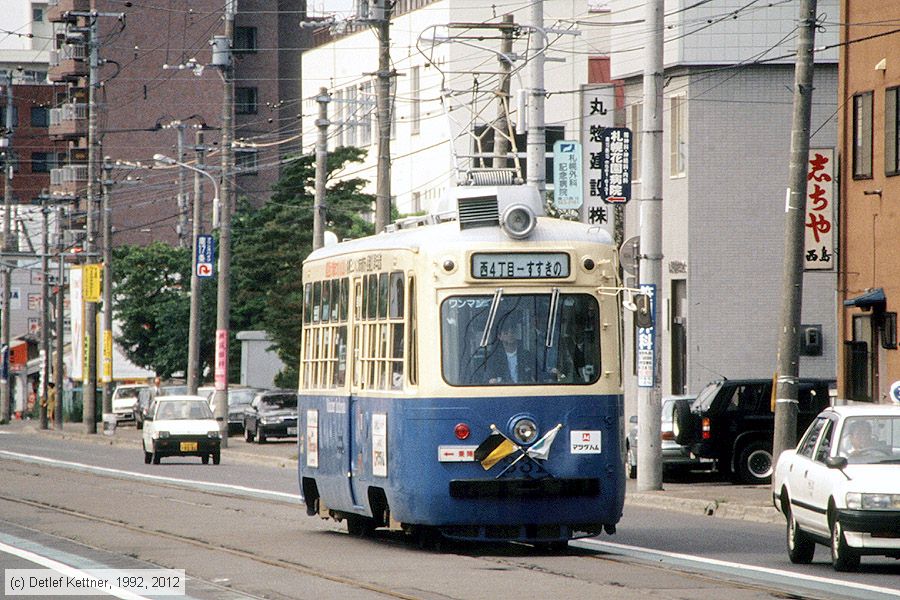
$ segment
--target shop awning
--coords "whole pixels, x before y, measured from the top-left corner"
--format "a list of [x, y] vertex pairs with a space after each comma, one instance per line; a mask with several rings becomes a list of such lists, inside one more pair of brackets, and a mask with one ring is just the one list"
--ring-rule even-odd
[[853, 298], [843, 301], [844, 306], [854, 306], [863, 309], [870, 309], [878, 305], [884, 305], [886, 302], [886, 297], [883, 288], [873, 288], [863, 294]]

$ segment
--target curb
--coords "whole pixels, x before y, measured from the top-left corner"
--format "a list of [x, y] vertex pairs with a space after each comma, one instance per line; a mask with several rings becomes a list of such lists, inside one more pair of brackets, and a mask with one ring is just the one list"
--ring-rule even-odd
[[625, 499], [626, 506], [636, 506], [674, 511], [702, 516], [707, 516], [756, 522], [779, 524], [783, 523], [784, 517], [772, 506], [758, 506], [735, 503], [724, 500], [711, 500], [684, 498], [644, 493], [628, 493]]

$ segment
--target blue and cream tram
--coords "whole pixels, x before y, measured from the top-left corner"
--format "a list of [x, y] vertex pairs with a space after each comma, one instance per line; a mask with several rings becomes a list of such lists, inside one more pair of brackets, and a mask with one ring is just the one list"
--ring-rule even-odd
[[299, 483], [308, 514], [346, 520], [354, 533], [384, 526], [471, 540], [513, 540], [551, 544], [604, 531], [612, 533], [621, 515], [624, 497], [620, 306], [617, 300], [617, 254], [607, 233], [581, 224], [543, 217], [537, 195], [523, 187], [474, 188], [458, 200], [457, 219], [429, 224], [402, 222], [386, 233], [313, 251], [302, 267], [305, 290], [299, 400]]

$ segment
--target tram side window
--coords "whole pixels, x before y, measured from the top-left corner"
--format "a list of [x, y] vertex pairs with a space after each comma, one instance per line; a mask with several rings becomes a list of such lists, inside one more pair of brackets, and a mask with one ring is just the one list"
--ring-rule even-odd
[[386, 390], [402, 388], [404, 375], [404, 354], [406, 349], [404, 316], [405, 288], [405, 278], [402, 272], [368, 274], [359, 288], [357, 306], [365, 307], [366, 321], [356, 321], [353, 332], [355, 346], [358, 350], [354, 368], [354, 379], [362, 388]]
[[409, 317], [408, 321], [409, 325], [408, 346], [408, 363], [409, 381], [411, 385], [417, 385], [418, 381], [418, 362], [417, 329], [416, 294], [415, 279], [410, 277], [408, 285], [409, 299]]
[[321, 281], [317, 281], [313, 283], [313, 301], [312, 305], [313, 309], [312, 314], [312, 322], [317, 324], [320, 320], [320, 313], [321, 291]]
[[311, 308], [311, 303], [312, 285], [308, 283], [304, 287], [304, 293], [303, 316], [303, 323], [306, 324], [310, 323], [311, 315], [310, 306]]
[[341, 296], [341, 290], [349, 291], [349, 282], [347, 278], [339, 280], [326, 280], [304, 285], [304, 324], [302, 338], [302, 384], [304, 388], [329, 388], [342, 387], [346, 380], [347, 354], [347, 294]]

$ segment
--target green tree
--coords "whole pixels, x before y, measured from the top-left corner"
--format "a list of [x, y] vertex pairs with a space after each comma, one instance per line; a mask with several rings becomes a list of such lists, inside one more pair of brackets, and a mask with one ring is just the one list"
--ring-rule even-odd
[[[296, 387], [303, 299], [302, 262], [312, 250], [315, 161], [313, 154], [296, 157], [285, 167], [269, 201], [257, 208], [243, 201], [233, 221], [232, 283], [232, 330], [259, 329], [268, 333], [279, 356], [288, 367], [277, 383], [291, 387]], [[341, 239], [371, 235], [373, 227], [360, 216], [371, 211], [373, 196], [360, 192], [367, 182], [359, 177], [333, 182], [332, 175], [349, 164], [361, 162], [366, 151], [353, 147], [341, 147], [330, 153], [328, 159], [328, 173], [326, 227]]]
[[[147, 246], [121, 246], [113, 250], [114, 270], [114, 313], [122, 331], [116, 340], [129, 360], [140, 366], [154, 371], [163, 379], [185, 372], [187, 364], [186, 340], [189, 332], [191, 257], [189, 249], [173, 247], [160, 242], [154, 242]], [[214, 311], [201, 311], [200, 373], [211, 363], [213, 348]], [[215, 306], [215, 286], [204, 283], [201, 290], [204, 306]]]

